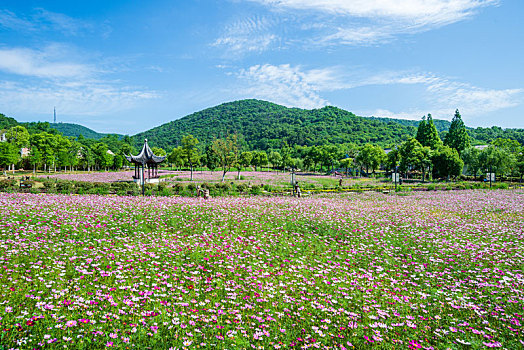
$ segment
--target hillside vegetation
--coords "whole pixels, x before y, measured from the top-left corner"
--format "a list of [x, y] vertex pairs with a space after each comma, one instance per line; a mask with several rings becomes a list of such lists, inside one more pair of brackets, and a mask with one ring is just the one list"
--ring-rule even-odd
[[[226, 103], [200, 111], [137, 134], [133, 136], [135, 147], [140, 148], [145, 137], [153, 141], [155, 145], [168, 151], [179, 145], [183, 135], [192, 134], [203, 144], [209, 144], [212, 140], [236, 133], [243, 136], [247, 148], [263, 150], [280, 148], [284, 141], [291, 145], [311, 146], [316, 145], [353, 143], [358, 144], [372, 143], [385, 147], [397, 145], [409, 137], [414, 136], [421, 120], [410, 120], [369, 117], [361, 117], [339, 108], [330, 106], [319, 109], [310, 110], [291, 108], [260, 100], [250, 99]], [[64, 136], [77, 137], [81, 135], [86, 139], [97, 140], [107, 138], [109, 134], [99, 133], [81, 125], [69, 123], [19, 123], [14, 119], [0, 114], [0, 131], [19, 124], [24, 126], [32, 133], [42, 131], [60, 133]], [[504, 129], [494, 126], [487, 128], [466, 128], [473, 144], [487, 144], [498, 138], [514, 139], [524, 145], [524, 129]], [[450, 125], [450, 121], [433, 119], [442, 140]], [[123, 135], [116, 135], [118, 139], [122, 139]]]
[[[99, 133], [91, 129], [81, 125], [70, 123], [50, 123], [50, 127], [57, 130], [65, 136], [77, 137], [81, 135], [85, 138], [90, 139], [99, 140], [108, 135], [104, 133]], [[116, 135], [121, 139], [124, 135]]]
[[[420, 120], [407, 120], [370, 117], [361, 117], [339, 108], [330, 106], [319, 109], [309, 110], [290, 108], [264, 101], [251, 99], [226, 103], [194, 113], [133, 136], [138, 146], [146, 138], [154, 140], [156, 145], [169, 150], [178, 145], [184, 134], [192, 134], [202, 143], [207, 144], [215, 138], [220, 138], [233, 133], [242, 134], [249, 148], [264, 150], [280, 147], [284, 140], [290, 145], [312, 146], [316, 145], [354, 143], [358, 144], [371, 143], [386, 147], [396, 145], [416, 133]], [[504, 129], [495, 126], [490, 128], [466, 128], [474, 144], [486, 144], [498, 138], [510, 138], [524, 144], [524, 129]], [[444, 120], [433, 120], [442, 139], [449, 128], [451, 122]]]
[[331, 106], [313, 110], [307, 110], [295, 108], [289, 108], [268, 102], [256, 100], [243, 100], [223, 104], [203, 110], [136, 135], [134, 141], [139, 142], [145, 138], [155, 140], [156, 145], [168, 149], [178, 144], [184, 134], [192, 133], [200, 142], [207, 143], [216, 138], [224, 137], [228, 134], [237, 133], [242, 135], [250, 149], [266, 150], [272, 148], [279, 148], [284, 140], [290, 145], [304, 145], [309, 146], [327, 144], [360, 143], [371, 143], [386, 146], [401, 142], [404, 137], [414, 135], [416, 128], [410, 125], [402, 125], [394, 121], [375, 118], [366, 118], [357, 116], [350, 112]]

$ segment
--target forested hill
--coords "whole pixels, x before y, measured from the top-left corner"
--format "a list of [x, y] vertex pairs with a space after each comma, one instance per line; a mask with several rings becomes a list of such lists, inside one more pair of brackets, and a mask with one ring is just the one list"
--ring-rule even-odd
[[414, 126], [400, 124], [392, 120], [359, 117], [347, 111], [334, 107], [325, 107], [321, 109], [309, 110], [294, 108], [289, 108], [268, 102], [252, 99], [227, 103], [198, 112], [160, 126], [134, 136], [135, 142], [140, 143], [145, 137], [154, 141], [155, 145], [166, 149], [170, 149], [178, 144], [184, 134], [192, 133], [202, 143], [206, 143], [229, 134], [237, 133], [243, 136], [249, 148], [265, 150], [271, 148], [280, 148], [284, 140], [290, 145], [308, 145], [354, 143], [371, 143], [378, 144], [384, 147], [399, 143], [407, 136], [415, 134], [416, 130]]
[[[184, 134], [193, 134], [202, 143], [206, 144], [214, 139], [235, 133], [243, 135], [249, 149], [261, 149], [280, 148], [284, 140], [290, 145], [308, 145], [354, 143], [358, 144], [371, 143], [386, 147], [398, 144], [409, 136], [414, 136], [420, 120], [410, 120], [370, 117], [360, 117], [339, 108], [330, 106], [319, 109], [309, 110], [290, 108], [260, 100], [250, 99], [226, 103], [200, 111], [135, 135], [134, 140], [138, 148], [146, 137], [153, 141], [156, 146], [169, 150], [178, 145]], [[474, 144], [487, 144], [499, 137], [514, 139], [524, 145], [524, 129], [504, 129], [494, 126], [489, 128], [466, 128]], [[450, 121], [433, 119], [437, 129], [443, 139], [450, 125]]]
[[[144, 138], [150, 139], [153, 146], [161, 147], [169, 151], [180, 143], [181, 138], [188, 133], [197, 137], [201, 144], [207, 144], [214, 139], [236, 133], [243, 136], [248, 148], [266, 150], [271, 148], [280, 149], [284, 140], [290, 145], [313, 145], [354, 143], [358, 144], [373, 143], [386, 148], [400, 143], [409, 136], [414, 136], [420, 120], [410, 120], [370, 117], [359, 117], [350, 112], [331, 106], [313, 110], [290, 108], [264, 101], [250, 99], [226, 103], [197, 112], [138, 134], [133, 137], [136, 148], [141, 149]], [[79, 124], [37, 122], [19, 123], [14, 119], [0, 113], [0, 132], [18, 124], [25, 126], [32, 133], [44, 131], [61, 133], [65, 136], [77, 137], [81, 134], [84, 138], [105, 141], [111, 135], [96, 132]], [[474, 144], [487, 144], [497, 138], [507, 138], [516, 140], [524, 145], [524, 129], [504, 129], [495, 126], [487, 128], [466, 128]], [[433, 119], [442, 139], [449, 127], [450, 121]], [[116, 135], [116, 139], [122, 139], [122, 135]]]
[[3, 130], [8, 129], [19, 124], [18, 123], [14, 118], [7, 117], [3, 114], [0, 113], [0, 130]]
[[[420, 122], [420, 120], [403, 119], [397, 119], [382, 117], [372, 117], [370, 118], [380, 120], [387, 123], [388, 122], [392, 121], [400, 124], [404, 126], [411, 126], [417, 128]], [[450, 121], [437, 119], [433, 119], [433, 121], [435, 125], [438, 132], [441, 133], [447, 132], [451, 123]]]
[[[69, 123], [50, 123], [50, 127], [57, 130], [65, 136], [77, 137], [81, 135], [85, 138], [90, 139], [99, 140], [108, 135], [109, 134], [99, 133], [91, 129], [81, 125]], [[124, 135], [116, 135], [121, 139]]]

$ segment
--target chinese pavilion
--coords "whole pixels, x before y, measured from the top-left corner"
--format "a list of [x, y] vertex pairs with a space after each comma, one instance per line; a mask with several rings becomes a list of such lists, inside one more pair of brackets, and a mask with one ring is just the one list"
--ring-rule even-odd
[[143, 147], [140, 153], [136, 156], [130, 155], [125, 155], [127, 160], [135, 165], [135, 172], [133, 177], [134, 181], [140, 184], [155, 182], [159, 182], [158, 169], [158, 164], [165, 160], [166, 156], [158, 156], [154, 154], [148, 144], [147, 139], [145, 139]]

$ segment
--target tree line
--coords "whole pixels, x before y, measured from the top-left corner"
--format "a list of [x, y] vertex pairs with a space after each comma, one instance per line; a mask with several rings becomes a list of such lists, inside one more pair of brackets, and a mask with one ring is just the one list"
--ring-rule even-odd
[[457, 109], [444, 139], [440, 138], [431, 115], [424, 116], [418, 126], [416, 136], [409, 138], [395, 147], [386, 150], [379, 146], [369, 143], [362, 145], [351, 143], [336, 145], [302, 146], [298, 145], [290, 146], [284, 140], [280, 149], [258, 150], [248, 151], [242, 136], [234, 134], [220, 139], [216, 139], [205, 145], [201, 145], [198, 139], [190, 133], [182, 138], [180, 146], [174, 148], [168, 155], [168, 162], [178, 168], [189, 167], [193, 179], [193, 169], [198, 166], [204, 166], [211, 170], [221, 169], [224, 178], [226, 173], [235, 167], [239, 177], [241, 169], [252, 167], [256, 170], [264, 166], [270, 166], [275, 169], [285, 170], [298, 169], [305, 171], [326, 172], [341, 168], [346, 173], [370, 175], [381, 169], [390, 172], [401, 172], [406, 179], [415, 174], [425, 181], [428, 177], [449, 179], [461, 175], [465, 166], [467, 173], [475, 177], [482, 171], [494, 172], [500, 175], [524, 175], [524, 149], [517, 140], [498, 138], [482, 150], [471, 146], [471, 141], [461, 117], [460, 113]]
[[117, 135], [109, 135], [99, 140], [86, 139], [82, 135], [77, 138], [63, 136], [54, 129], [50, 128], [48, 123], [34, 123], [27, 128], [21, 125], [11, 126], [0, 134], [5, 138], [4, 142], [0, 142], [0, 167], [6, 170], [13, 170], [17, 167], [27, 169], [48, 171], [81, 169], [86, 170], [99, 170], [120, 169], [127, 162], [123, 155], [135, 152], [131, 138], [127, 136], [120, 140]]
[[[152, 147], [153, 152], [158, 155], [165, 155], [172, 166], [189, 169], [193, 179], [193, 170], [197, 167], [206, 167], [213, 171], [220, 168], [223, 180], [227, 172], [235, 170], [239, 178], [242, 169], [252, 168], [256, 171], [264, 167], [282, 170], [299, 169], [303, 171], [328, 172], [336, 169], [347, 173], [365, 175], [373, 174], [380, 169], [390, 172], [402, 172], [404, 179], [415, 175], [424, 181], [428, 178], [450, 178], [459, 176], [464, 172], [475, 177], [484, 172], [493, 172], [499, 175], [516, 175], [522, 177], [524, 170], [523, 148], [521, 143], [513, 139], [497, 138], [483, 149], [471, 146], [471, 140], [458, 109], [442, 141], [430, 113], [419, 122], [415, 137], [410, 137], [393, 147], [384, 149], [380, 145], [371, 143], [349, 143], [303, 146], [296, 144], [291, 147], [285, 139], [278, 148], [252, 150], [242, 134], [233, 134], [201, 143], [197, 137], [189, 133], [183, 136], [179, 145], [168, 152], [158, 147]], [[0, 142], [0, 167], [13, 170], [15, 166], [37, 170], [96, 170], [119, 169], [128, 164], [123, 154], [136, 154], [135, 142], [130, 136], [107, 135], [99, 140], [87, 139], [82, 136], [76, 138], [63, 136], [47, 123], [30, 123], [25, 126], [17, 125], [4, 129], [5, 142]], [[21, 151], [24, 147], [30, 152], [23, 158]]]

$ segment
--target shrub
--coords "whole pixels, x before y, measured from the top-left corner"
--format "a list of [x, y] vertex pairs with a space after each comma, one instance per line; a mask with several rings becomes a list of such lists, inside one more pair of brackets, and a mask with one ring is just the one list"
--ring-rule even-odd
[[169, 196], [173, 195], [173, 194], [170, 188], [164, 187], [164, 188], [160, 190], [159, 188], [158, 195], [161, 196]]
[[178, 183], [173, 186], [173, 188], [174, 192], [178, 194], [182, 192], [183, 192], [184, 188], [184, 186], [185, 185], [181, 184]]
[[130, 190], [131, 190], [132, 187], [136, 187], [137, 186], [133, 183], [127, 182], [115, 182], [110, 184], [110, 189], [115, 192], [126, 192]]
[[56, 187], [56, 181], [51, 180], [47, 179], [43, 181], [43, 185], [44, 187], [47, 191], [52, 190], [54, 190]]
[[262, 190], [261, 187], [254, 185], [250, 190], [250, 194], [257, 195], [261, 194]]
[[15, 188], [17, 183], [18, 182], [14, 179], [6, 179], [0, 181], [0, 189], [4, 190], [11, 189]]
[[61, 193], [66, 194], [74, 193], [73, 192], [73, 183], [72, 181], [62, 180], [64, 181], [60, 181], [56, 182], [56, 190]]
[[249, 188], [247, 184], [243, 183], [237, 185], [237, 190], [242, 193], [243, 192], [247, 192], [248, 188]]
[[157, 190], [160, 192], [161, 192], [167, 188], [167, 184], [164, 182], [159, 182], [157, 186]]

